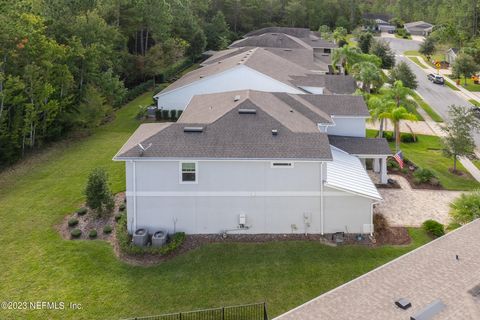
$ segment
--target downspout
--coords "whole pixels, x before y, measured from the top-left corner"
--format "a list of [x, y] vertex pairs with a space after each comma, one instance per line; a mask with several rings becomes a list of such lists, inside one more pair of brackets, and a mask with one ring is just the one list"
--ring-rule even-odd
[[370, 231], [371, 229], [370, 236], [373, 236], [374, 230], [373, 213], [374, 210], [373, 209], [375, 204], [379, 204], [379, 202], [372, 202], [371, 207], [371, 226]]
[[137, 197], [136, 190], [137, 192], [136, 185], [136, 162], [134, 161], [132, 161], [133, 167], [133, 227], [132, 234], [134, 233], [137, 228]]
[[320, 231], [321, 229], [321, 235], [324, 235], [324, 201], [323, 184], [324, 186], [323, 177], [323, 172], [324, 162], [321, 162], [320, 169], [320, 181], [321, 185], [320, 186], [320, 222], [321, 226]]

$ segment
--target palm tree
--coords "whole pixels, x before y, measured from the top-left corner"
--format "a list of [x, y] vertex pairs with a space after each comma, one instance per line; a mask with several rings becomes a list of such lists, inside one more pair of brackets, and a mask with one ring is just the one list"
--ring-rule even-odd
[[395, 108], [395, 103], [391, 100], [384, 97], [382, 98], [371, 96], [368, 101], [368, 106], [371, 116], [370, 121], [374, 122], [378, 120], [380, 122], [379, 129], [379, 137], [383, 137], [383, 132], [384, 128], [385, 118], [380, 117], [380, 115], [385, 113]]
[[409, 88], [404, 86], [402, 81], [400, 80], [396, 80], [398, 81], [395, 81], [392, 87], [386, 90], [385, 91], [386, 95], [392, 98], [395, 102], [397, 107], [400, 107], [401, 104], [406, 105], [404, 104], [408, 104], [408, 96], [412, 94], [413, 90]]
[[390, 119], [394, 126], [395, 144], [397, 153], [399, 151], [400, 139], [400, 120], [409, 120], [416, 121], [417, 117], [413, 114], [409, 112], [406, 108], [401, 106], [399, 107], [395, 107], [389, 110], [378, 115], [379, 119]]
[[350, 71], [350, 68], [357, 63], [364, 62], [370, 62], [374, 64], [378, 67], [382, 64], [380, 58], [374, 55], [362, 53], [360, 49], [356, 47], [352, 47], [347, 45], [342, 47], [334, 49], [332, 55], [332, 63], [334, 70], [338, 64], [342, 65], [346, 71]]
[[363, 61], [353, 65], [351, 69], [352, 76], [358, 81], [362, 82], [362, 88], [365, 92], [370, 93], [372, 84], [377, 88], [383, 84], [383, 80], [380, 69], [374, 63], [367, 61]]

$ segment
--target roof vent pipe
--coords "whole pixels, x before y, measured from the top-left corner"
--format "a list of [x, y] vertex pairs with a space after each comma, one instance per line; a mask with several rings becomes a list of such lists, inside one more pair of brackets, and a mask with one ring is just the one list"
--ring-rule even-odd
[[273, 136], [277, 136], [278, 134], [278, 130], [276, 129], [274, 129], [271, 131]]

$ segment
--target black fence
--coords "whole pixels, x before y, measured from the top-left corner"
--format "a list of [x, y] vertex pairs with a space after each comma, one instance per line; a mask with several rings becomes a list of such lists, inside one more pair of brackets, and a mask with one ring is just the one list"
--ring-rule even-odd
[[130, 318], [124, 320], [268, 320], [266, 303], [258, 303], [256, 304], [242, 305], [208, 309], [193, 311], [151, 316]]

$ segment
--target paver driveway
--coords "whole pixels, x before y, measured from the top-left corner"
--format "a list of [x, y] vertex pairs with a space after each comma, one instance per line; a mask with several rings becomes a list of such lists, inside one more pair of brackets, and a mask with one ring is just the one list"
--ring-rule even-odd
[[402, 189], [386, 189], [380, 188], [379, 191], [385, 201], [375, 206], [374, 213], [382, 213], [387, 219], [390, 225], [395, 226], [413, 226], [418, 227], [426, 220], [433, 219], [445, 224], [449, 224], [449, 204], [463, 192], [459, 191], [431, 190], [412, 189], [406, 179], [397, 175], [391, 175], [390, 177], [398, 181]]

